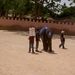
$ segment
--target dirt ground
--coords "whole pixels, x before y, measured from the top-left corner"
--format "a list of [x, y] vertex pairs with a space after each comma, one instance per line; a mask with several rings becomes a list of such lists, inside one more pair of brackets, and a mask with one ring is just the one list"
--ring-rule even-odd
[[59, 48], [60, 41], [59, 39], [59, 35], [54, 35], [52, 41], [52, 46], [54, 53], [50, 53], [42, 51], [42, 44], [40, 41], [39, 51], [41, 52], [39, 52], [34, 53], [36, 54], [28, 53], [29, 44], [28, 39], [28, 33], [23, 31], [14, 31], [0, 30], [0, 75], [75, 75], [75, 36], [64, 36], [66, 37], [66, 41], [65, 45], [66, 49]]

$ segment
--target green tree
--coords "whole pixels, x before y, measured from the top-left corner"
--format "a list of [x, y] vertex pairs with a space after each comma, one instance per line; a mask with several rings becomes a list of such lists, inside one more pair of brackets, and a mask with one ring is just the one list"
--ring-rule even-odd
[[[35, 15], [35, 17], [36, 19], [39, 15], [45, 17], [45, 16], [49, 16], [53, 18], [57, 18], [62, 17], [61, 15], [65, 16], [64, 17], [68, 16], [69, 13], [69, 15], [73, 13], [72, 12], [70, 12], [75, 10], [74, 7], [75, 9], [74, 5], [72, 8], [72, 6], [68, 7], [67, 8], [66, 3], [63, 5], [60, 4], [61, 0], [0, 0], [0, 15], [3, 15], [4, 17], [6, 10], [10, 10], [15, 12], [15, 16], [16, 15], [20, 13], [22, 13], [24, 15]], [[75, 0], [68, 0], [70, 1], [70, 5], [71, 5], [75, 4]], [[73, 9], [70, 9], [71, 8]]]

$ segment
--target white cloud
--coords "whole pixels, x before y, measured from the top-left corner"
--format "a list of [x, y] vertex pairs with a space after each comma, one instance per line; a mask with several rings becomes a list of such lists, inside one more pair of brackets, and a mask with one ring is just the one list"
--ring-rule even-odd
[[[67, 0], [61, 0], [61, 2], [62, 6], [65, 2], [67, 6], [71, 6], [69, 5], [71, 2]], [[71, 5], [74, 6], [75, 6], [75, 4]]]

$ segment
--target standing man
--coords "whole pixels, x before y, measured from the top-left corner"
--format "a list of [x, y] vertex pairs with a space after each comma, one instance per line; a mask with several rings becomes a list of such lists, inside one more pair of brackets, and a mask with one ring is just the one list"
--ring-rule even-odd
[[37, 29], [36, 32], [36, 52], [40, 52], [38, 50], [40, 38], [39, 29]]
[[65, 40], [64, 33], [66, 32], [62, 31], [61, 32], [60, 38], [61, 44], [59, 46], [60, 49], [61, 45], [63, 49], [65, 49], [64, 44], [65, 44]]
[[30, 54], [32, 48], [32, 53], [36, 53], [34, 51], [34, 41], [35, 33], [35, 29], [36, 28], [33, 27], [29, 28], [29, 52]]

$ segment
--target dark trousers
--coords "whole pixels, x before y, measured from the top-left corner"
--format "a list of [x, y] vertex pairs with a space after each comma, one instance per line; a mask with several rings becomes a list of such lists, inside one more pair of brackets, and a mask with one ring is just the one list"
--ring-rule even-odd
[[30, 53], [32, 48], [32, 53], [34, 53], [34, 41], [33, 40], [29, 40], [29, 51]]
[[64, 47], [65, 41], [61, 41], [61, 45], [60, 43], [59, 47], [63, 46], [62, 47], [62, 48], [66, 48]]
[[38, 50], [39, 45], [39, 41], [36, 41], [36, 50]]

